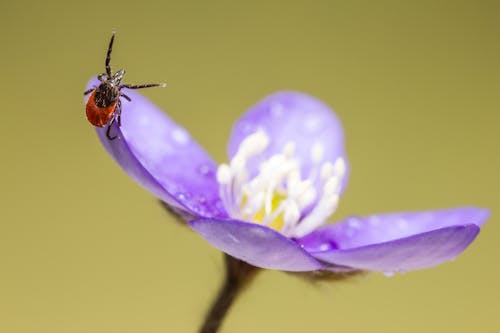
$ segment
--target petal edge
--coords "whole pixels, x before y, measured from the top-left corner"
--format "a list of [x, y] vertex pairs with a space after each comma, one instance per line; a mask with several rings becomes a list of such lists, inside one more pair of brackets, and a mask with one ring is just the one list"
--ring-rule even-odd
[[455, 258], [468, 247], [480, 232], [480, 228], [474, 224], [467, 225], [447, 227], [411, 236], [377, 244], [368, 245], [356, 248], [341, 250], [333, 250], [311, 253], [315, 257], [328, 263], [346, 266], [359, 269], [386, 272], [390, 273], [395, 272], [402, 272], [431, 267]]
[[230, 255], [255, 266], [263, 268], [288, 271], [311, 271], [320, 269], [324, 266], [321, 264], [308, 253], [300, 247], [300, 245], [271, 229], [257, 224], [233, 220], [201, 219], [189, 222], [189, 226], [213, 246]]
[[437, 210], [391, 213], [370, 215], [361, 217], [355, 216], [348, 217], [342, 221], [322, 227], [298, 240], [308, 251], [313, 252], [329, 249], [348, 249], [390, 241], [446, 227], [474, 224], [480, 227], [487, 219], [490, 214], [488, 209], [468, 206]]

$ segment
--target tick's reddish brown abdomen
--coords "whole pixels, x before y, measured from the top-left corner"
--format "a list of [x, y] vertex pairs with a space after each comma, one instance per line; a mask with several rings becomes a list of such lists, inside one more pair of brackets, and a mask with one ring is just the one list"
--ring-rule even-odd
[[110, 122], [113, 117], [115, 113], [117, 104], [116, 102], [106, 107], [102, 108], [98, 107], [95, 103], [95, 90], [90, 95], [89, 99], [87, 100], [86, 107], [86, 114], [89, 122], [93, 125], [99, 127], [104, 127]]

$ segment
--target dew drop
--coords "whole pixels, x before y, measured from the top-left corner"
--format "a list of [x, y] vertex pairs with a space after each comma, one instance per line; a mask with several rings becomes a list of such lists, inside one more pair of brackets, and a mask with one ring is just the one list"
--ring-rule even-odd
[[216, 209], [223, 212], [225, 211], [225, 208], [223, 202], [221, 200], [217, 200], [215, 204]]
[[331, 249], [329, 245], [330, 244], [322, 244], [319, 248], [320, 251], [327, 251]]
[[272, 116], [276, 118], [278, 118], [282, 116], [284, 112], [284, 108], [281, 104], [277, 103], [273, 103], [271, 106], [270, 111]]
[[393, 277], [394, 276], [394, 272], [384, 272], [383, 274], [387, 277]]
[[319, 118], [315, 117], [311, 117], [307, 119], [306, 119], [304, 124], [307, 131], [311, 133], [313, 132], [317, 132], [320, 129], [321, 125], [321, 121]]
[[212, 168], [208, 165], [201, 165], [198, 169], [198, 171], [201, 175], [206, 176], [207, 176], [213, 173], [212, 170]]
[[192, 197], [190, 193], [185, 192], [181, 192], [176, 194], [175, 193], [175, 197], [180, 200], [182, 201], [190, 199]]
[[352, 228], [353, 229], [359, 229], [361, 226], [359, 221], [354, 219], [352, 219], [348, 221], [348, 226]]
[[397, 226], [400, 230], [404, 230], [408, 228], [408, 223], [407, 221], [403, 219], [399, 219], [397, 222]]
[[259, 237], [259, 238], [261, 237], [263, 238], [267, 236], [267, 232], [266, 229], [257, 228], [253, 228], [247, 232], [250, 234], [252, 234], [252, 236]]
[[171, 136], [174, 141], [179, 144], [183, 145], [189, 142], [189, 135], [187, 131], [181, 128], [177, 127], [171, 132]]
[[242, 132], [245, 134], [252, 132], [253, 128], [252, 124], [248, 122], [244, 121], [245, 122], [241, 122], [239, 126]]

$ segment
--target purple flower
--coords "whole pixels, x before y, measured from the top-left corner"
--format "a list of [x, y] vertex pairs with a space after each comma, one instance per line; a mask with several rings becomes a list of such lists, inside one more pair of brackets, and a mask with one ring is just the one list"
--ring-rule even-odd
[[343, 130], [339, 120], [329, 107], [313, 97], [297, 92], [281, 92], [268, 96], [243, 115], [234, 126], [228, 145], [229, 163], [217, 166], [209, 156], [187, 133], [147, 99], [134, 91], [127, 91], [133, 102], [124, 101], [121, 128], [115, 123], [111, 131], [120, 137], [110, 142], [106, 136], [106, 128], [96, 128], [97, 132], [106, 150], [130, 176], [188, 221], [190, 227], [212, 245], [232, 256], [258, 267], [288, 271], [307, 271], [324, 270], [336, 272], [356, 270], [369, 270], [385, 272], [399, 272], [430, 267], [454, 258], [468, 247], [479, 233], [481, 224], [489, 217], [489, 210], [471, 207], [431, 211], [397, 213], [348, 218], [343, 221], [325, 226], [326, 221], [335, 210], [347, 182], [349, 167], [344, 148]]

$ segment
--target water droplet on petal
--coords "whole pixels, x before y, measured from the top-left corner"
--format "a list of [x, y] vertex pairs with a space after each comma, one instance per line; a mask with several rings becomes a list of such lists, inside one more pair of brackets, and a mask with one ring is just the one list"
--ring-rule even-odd
[[171, 132], [171, 136], [173, 140], [177, 143], [181, 145], [188, 143], [190, 138], [188, 132], [185, 130], [179, 127], [177, 127]]
[[354, 219], [352, 219], [348, 221], [348, 225], [353, 229], [359, 229], [361, 226], [359, 221]]
[[393, 277], [394, 276], [394, 272], [384, 272], [383, 274], [387, 277]]
[[308, 117], [310, 118], [306, 119], [304, 124], [306, 131], [310, 132], [311, 133], [316, 132], [320, 129], [321, 125], [321, 119], [317, 117]]
[[198, 169], [198, 171], [201, 175], [206, 176], [212, 175], [213, 173], [213, 172], [212, 168], [208, 165], [201, 165]]
[[320, 251], [327, 251], [331, 249], [332, 248], [328, 245], [330, 244], [322, 244], [319, 248]]
[[175, 197], [179, 200], [184, 201], [189, 199], [193, 196], [189, 193], [185, 192], [181, 192], [176, 194], [175, 193]]
[[221, 200], [217, 200], [215, 203], [215, 208], [216, 206], [217, 210], [224, 212], [225, 210], [225, 208], [223, 202]]
[[241, 130], [244, 134], [248, 134], [248, 133], [252, 132], [253, 128], [253, 125], [251, 123], [244, 121], [240, 123], [239, 126]]
[[278, 118], [282, 116], [284, 112], [284, 107], [279, 103], [273, 103], [270, 108], [271, 115], [276, 118]]
[[408, 222], [407, 221], [403, 219], [399, 219], [397, 222], [397, 227], [401, 230], [407, 229], [408, 225]]

